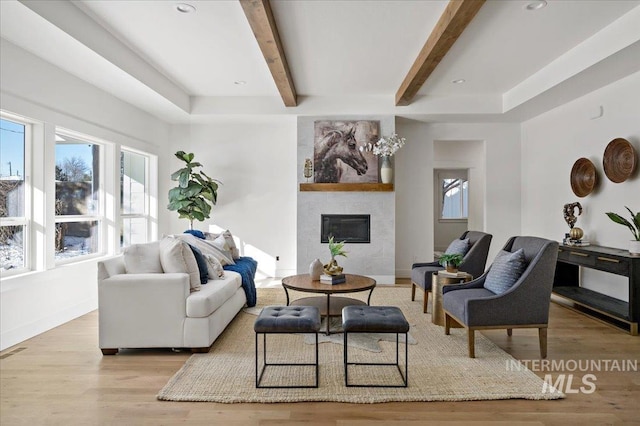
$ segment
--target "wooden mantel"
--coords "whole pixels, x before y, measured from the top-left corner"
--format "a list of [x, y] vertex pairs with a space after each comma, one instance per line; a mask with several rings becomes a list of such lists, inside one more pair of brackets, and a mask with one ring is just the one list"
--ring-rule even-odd
[[394, 184], [376, 183], [300, 183], [300, 191], [313, 191], [320, 192], [324, 191], [328, 192], [345, 191], [357, 191], [366, 192], [381, 191], [390, 192], [394, 191]]

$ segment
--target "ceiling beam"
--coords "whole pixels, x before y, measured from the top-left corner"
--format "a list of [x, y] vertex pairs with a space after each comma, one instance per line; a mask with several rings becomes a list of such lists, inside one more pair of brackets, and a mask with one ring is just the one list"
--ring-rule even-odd
[[239, 0], [245, 14], [265, 59], [285, 106], [290, 107], [297, 106], [297, 96], [294, 84], [289, 69], [270, 4], [268, 0]]
[[472, 20], [486, 0], [451, 0], [437, 23], [397, 92], [395, 100], [397, 106], [404, 106], [409, 105], [416, 94], [452, 46]]

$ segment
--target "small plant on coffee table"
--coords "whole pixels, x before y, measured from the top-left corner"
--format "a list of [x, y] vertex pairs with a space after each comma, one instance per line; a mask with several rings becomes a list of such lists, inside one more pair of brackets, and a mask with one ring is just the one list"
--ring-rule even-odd
[[444, 253], [439, 259], [439, 263], [446, 268], [447, 271], [454, 273], [458, 271], [458, 266], [463, 262], [463, 256], [460, 254], [448, 254]]

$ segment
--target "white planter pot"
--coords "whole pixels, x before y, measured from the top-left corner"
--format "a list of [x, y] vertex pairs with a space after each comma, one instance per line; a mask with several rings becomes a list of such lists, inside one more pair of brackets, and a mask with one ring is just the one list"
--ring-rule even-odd
[[640, 257], [640, 241], [636, 240], [631, 240], [629, 246], [629, 252], [633, 255], [639, 255]]

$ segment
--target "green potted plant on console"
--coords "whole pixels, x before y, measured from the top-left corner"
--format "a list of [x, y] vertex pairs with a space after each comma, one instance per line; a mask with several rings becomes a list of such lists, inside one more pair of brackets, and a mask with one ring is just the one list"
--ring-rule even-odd
[[631, 209], [625, 206], [625, 207], [631, 216], [631, 222], [627, 220], [621, 216], [615, 213], [611, 212], [607, 212], [606, 214], [610, 219], [616, 223], [623, 225], [629, 228], [634, 238], [630, 242], [629, 248], [629, 252], [633, 255], [640, 255], [640, 212], [634, 214]]

